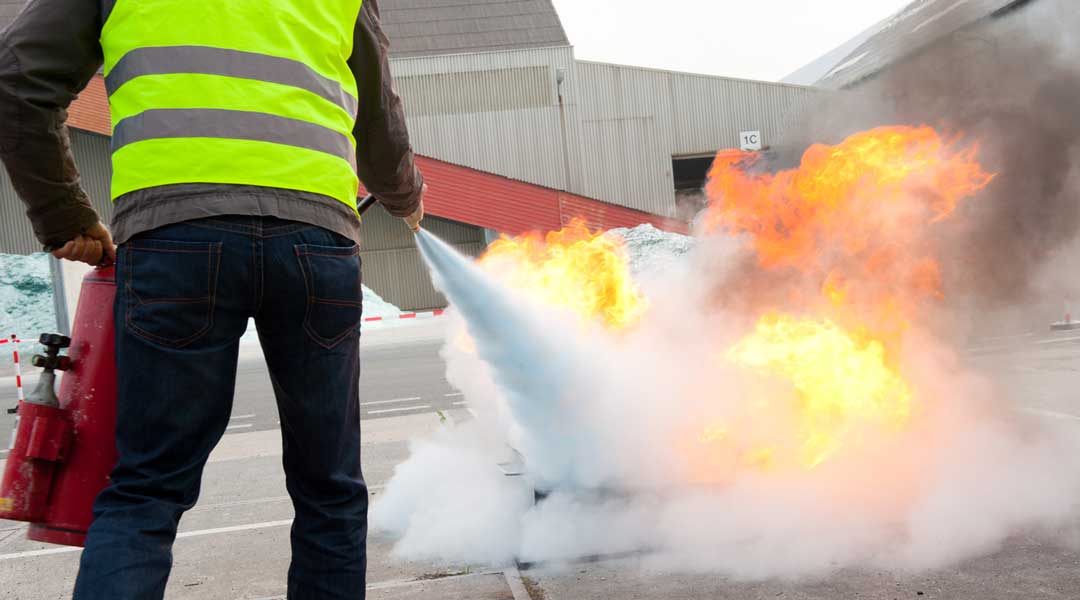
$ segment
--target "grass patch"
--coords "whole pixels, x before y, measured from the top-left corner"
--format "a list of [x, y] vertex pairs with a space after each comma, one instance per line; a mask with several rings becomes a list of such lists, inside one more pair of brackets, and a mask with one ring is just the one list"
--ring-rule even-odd
[[546, 595], [544, 591], [535, 580], [527, 576], [522, 576], [522, 581], [525, 588], [528, 593], [531, 600], [546, 600]]
[[417, 581], [422, 581], [435, 580], [472, 574], [472, 570], [469, 566], [464, 569], [453, 571], [439, 571], [422, 575], [416, 578]]

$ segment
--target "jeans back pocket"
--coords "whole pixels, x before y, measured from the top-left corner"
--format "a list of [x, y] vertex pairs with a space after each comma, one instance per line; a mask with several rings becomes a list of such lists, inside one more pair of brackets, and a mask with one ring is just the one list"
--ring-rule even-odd
[[128, 298], [126, 326], [131, 333], [163, 346], [178, 348], [188, 346], [206, 334], [213, 326], [216, 291], [222, 251], [222, 243], [139, 239], [130, 242], [124, 246], [121, 257], [126, 275], [124, 283]]
[[362, 320], [363, 297], [361, 267], [358, 246], [354, 244], [349, 246], [324, 246], [305, 244], [296, 246], [296, 253], [303, 273], [307, 294], [307, 307], [304, 320], [304, 329], [311, 339], [327, 349], [331, 349], [358, 331]]

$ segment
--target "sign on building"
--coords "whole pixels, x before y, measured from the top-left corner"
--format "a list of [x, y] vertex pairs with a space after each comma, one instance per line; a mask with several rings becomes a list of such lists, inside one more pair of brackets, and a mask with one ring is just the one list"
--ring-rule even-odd
[[759, 151], [763, 148], [761, 132], [759, 131], [745, 131], [740, 133], [740, 148], [744, 151]]

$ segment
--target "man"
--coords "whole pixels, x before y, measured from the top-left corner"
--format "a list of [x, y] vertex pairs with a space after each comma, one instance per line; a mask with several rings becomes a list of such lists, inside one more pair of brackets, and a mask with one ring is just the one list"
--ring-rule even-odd
[[[359, 178], [387, 209], [416, 230], [423, 215], [423, 179], [414, 164], [399, 98], [393, 90], [376, 0], [31, 0], [0, 38], [0, 154], [40, 241], [58, 257], [95, 264], [115, 257], [117, 265], [118, 460], [108, 488], [98, 497], [75, 589], [75, 598], [162, 598], [171, 565], [171, 550], [180, 516], [196, 502], [204, 463], [229, 422], [240, 338], [250, 317], [256, 322], [273, 383], [281, 421], [287, 487], [295, 508], [288, 598], [364, 598], [367, 492], [360, 470], [358, 327], [362, 316], [356, 201]], [[69, 103], [103, 65], [112, 114], [114, 229], [118, 250], [81, 189], [64, 122]]]

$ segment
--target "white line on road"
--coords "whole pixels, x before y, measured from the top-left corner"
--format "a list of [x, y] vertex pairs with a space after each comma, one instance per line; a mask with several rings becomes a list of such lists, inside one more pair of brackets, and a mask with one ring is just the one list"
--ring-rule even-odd
[[[273, 521], [244, 525], [183, 532], [176, 535], [177, 539], [207, 536], [220, 534], [263, 529], [287, 526], [292, 524], [292, 519], [287, 520]], [[81, 547], [65, 547], [5, 554], [0, 554], [0, 561], [68, 553], [82, 551]]]
[[230, 425], [226, 427], [226, 430], [233, 430], [240, 429], [249, 428], [253, 427], [253, 424], [247, 423], [249, 424], [244, 424]]
[[248, 414], [244, 415], [240, 415], [233, 416], [229, 419], [231, 420], [244, 420], [253, 418], [257, 415], [253, 414]]
[[83, 548], [71, 547], [65, 547], [61, 548], [55, 548], [42, 550], [21, 552], [8, 554], [0, 554], [0, 561], [34, 557], [68, 553], [81, 551]]
[[1011, 335], [983, 338], [977, 341], [984, 342], [990, 342], [1011, 340], [1035, 337], [1037, 333], [1027, 333], [1017, 334]]
[[443, 395], [448, 398], [453, 397], [460, 397], [464, 395], [464, 394], [460, 392], [455, 392], [457, 393], [448, 393]]
[[1080, 341], [1080, 336], [1075, 336], [1073, 337], [1060, 338], [1038, 341], [1034, 343], [1040, 345], [1045, 345], [1065, 343], [1071, 342]]
[[1024, 407], [1020, 407], [1019, 410], [1026, 413], [1044, 416], [1064, 420], [1080, 421], [1080, 416], [1034, 408]]
[[227, 533], [272, 528], [292, 525], [292, 519], [284, 520], [274, 521], [244, 525], [192, 531], [179, 533], [176, 538], [184, 538], [199, 537]]
[[361, 406], [365, 406], [382, 405], [406, 402], [413, 402], [423, 400], [419, 397], [411, 397], [409, 398], [405, 398], [390, 400], [377, 401], [367, 402], [361, 403]]
[[468, 404], [468, 402], [466, 401], [460, 401], [456, 402], [453, 402], [452, 405], [455, 406], [463, 406]]
[[431, 405], [415, 405], [417, 406], [402, 407], [398, 408], [377, 410], [365, 411], [369, 415], [382, 414], [408, 411], [431, 408]]

